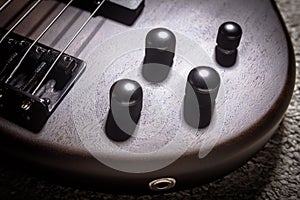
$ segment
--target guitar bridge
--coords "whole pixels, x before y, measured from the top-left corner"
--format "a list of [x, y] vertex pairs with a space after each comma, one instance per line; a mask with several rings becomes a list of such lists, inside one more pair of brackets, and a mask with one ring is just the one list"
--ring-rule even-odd
[[[0, 45], [0, 115], [5, 118], [12, 121], [33, 132], [39, 132], [59, 104], [85, 69], [85, 64], [82, 60], [63, 53], [55, 63], [55, 59], [59, 57], [60, 52], [47, 46], [37, 43], [33, 47], [23, 61], [19, 63], [22, 57], [33, 42], [33, 41], [16, 34], [12, 33], [6, 37]], [[4, 30], [0, 29], [0, 39], [5, 34]], [[13, 74], [13, 72], [20, 63], [19, 67]], [[53, 65], [52, 69], [49, 68]]]

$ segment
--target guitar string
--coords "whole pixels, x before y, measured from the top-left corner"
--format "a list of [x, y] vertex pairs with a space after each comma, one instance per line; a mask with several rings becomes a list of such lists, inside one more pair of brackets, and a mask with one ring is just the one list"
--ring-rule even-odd
[[10, 4], [13, 0], [7, 0], [0, 8], [0, 12]]
[[57, 57], [41, 80], [32, 93], [32, 95], [35, 95], [37, 91], [38, 91], [42, 84], [48, 76], [49, 74], [52, 70], [61, 57], [64, 53], [77, 37], [90, 21], [102, 6], [106, 0], [102, 0], [102, 2], [98, 2], [99, 5], [96, 8], [93, 12], [87, 19], [84, 23], [75, 34], [72, 38], [63, 49]]
[[66, 4], [66, 5], [56, 16], [48, 25], [43, 31], [34, 41], [29, 47], [20, 60], [14, 69], [10, 74], [8, 78], [6, 79], [5, 83], [8, 83], [20, 67], [24, 60], [35, 45], [45, 34], [59, 18], [66, 10], [74, 0], [70, 0], [68, 4]]
[[31, 8], [27, 10], [25, 14], [10, 28], [2, 38], [0, 41], [0, 45], [8, 35], [23, 21], [33, 10], [37, 7], [39, 3], [41, 3], [42, 0], [37, 0]]

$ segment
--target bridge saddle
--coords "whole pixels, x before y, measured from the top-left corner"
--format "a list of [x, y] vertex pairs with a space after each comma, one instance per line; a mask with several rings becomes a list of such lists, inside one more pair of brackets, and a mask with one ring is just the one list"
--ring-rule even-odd
[[[12, 33], [0, 44], [0, 115], [34, 132], [40, 131], [52, 113], [83, 72], [85, 68], [85, 64], [82, 60], [63, 53], [43, 82], [43, 78], [51, 66], [55, 61], [60, 52], [47, 46], [38, 43], [34, 45], [25, 58], [16, 72], [10, 77], [13, 71], [20, 61], [21, 58], [30, 46], [33, 41], [19, 35]], [[0, 38], [4, 35], [5, 31], [0, 29]]]

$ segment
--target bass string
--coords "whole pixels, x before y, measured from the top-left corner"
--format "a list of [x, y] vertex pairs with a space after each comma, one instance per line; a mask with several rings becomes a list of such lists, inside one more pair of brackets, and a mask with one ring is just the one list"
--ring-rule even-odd
[[13, 0], [7, 0], [0, 8], [0, 12], [6, 8]]
[[1, 38], [0, 43], [1, 44], [5, 39], [19, 24], [34, 10], [43, 0], [37, 0], [24, 14], [11, 28], [7, 31], [5, 35]]
[[45, 80], [48, 76], [49, 74], [57, 63], [61, 57], [65, 52], [68, 48], [82, 31], [90, 21], [96, 14], [100, 9], [102, 6], [106, 1], [107, 0], [103, 0], [100, 2], [101, 1], [96, 2], [98, 3], [98, 5], [92, 13], [86, 20], [83, 24], [77, 31], [71, 39], [63, 49], [64, 50], [61, 50], [59, 55], [56, 58], [39, 83], [35, 88], [33, 92], [32, 91], [32, 95], [35, 95], [38, 91]]
[[45, 34], [59, 18], [66, 10], [71, 4], [74, 0], [70, 0], [68, 4], [66, 4], [66, 5], [55, 17], [48, 25], [40, 34], [32, 43], [22, 57], [14, 69], [10, 74], [8, 78], [5, 81], [5, 83], [8, 83], [20, 67], [24, 60], [35, 45]]

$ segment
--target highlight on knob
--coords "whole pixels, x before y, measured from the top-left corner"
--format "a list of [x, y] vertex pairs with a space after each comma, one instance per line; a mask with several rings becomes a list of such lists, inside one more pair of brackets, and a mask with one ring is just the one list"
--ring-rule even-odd
[[118, 81], [113, 84], [110, 90], [110, 108], [107, 119], [105, 129], [106, 134], [111, 140], [119, 142], [124, 141], [130, 138], [130, 136], [134, 133], [137, 124], [140, 118], [143, 102], [143, 92], [142, 88], [138, 82], [128, 79], [123, 79]]
[[145, 52], [145, 56], [143, 64], [142, 74], [145, 79], [150, 82], [157, 83], [164, 81], [167, 77], [172, 67], [175, 54], [176, 43], [176, 39], [175, 34], [171, 31], [165, 28], [157, 28], [152, 30], [148, 33], [146, 37]]
[[219, 89], [221, 80], [219, 75], [217, 71], [210, 67], [202, 66], [201, 67], [197, 67], [192, 70], [189, 74], [187, 80], [184, 101], [184, 118], [187, 123], [191, 126], [195, 128], [205, 128], [210, 124], [213, 112], [214, 112], [215, 100], [217, 96]]

